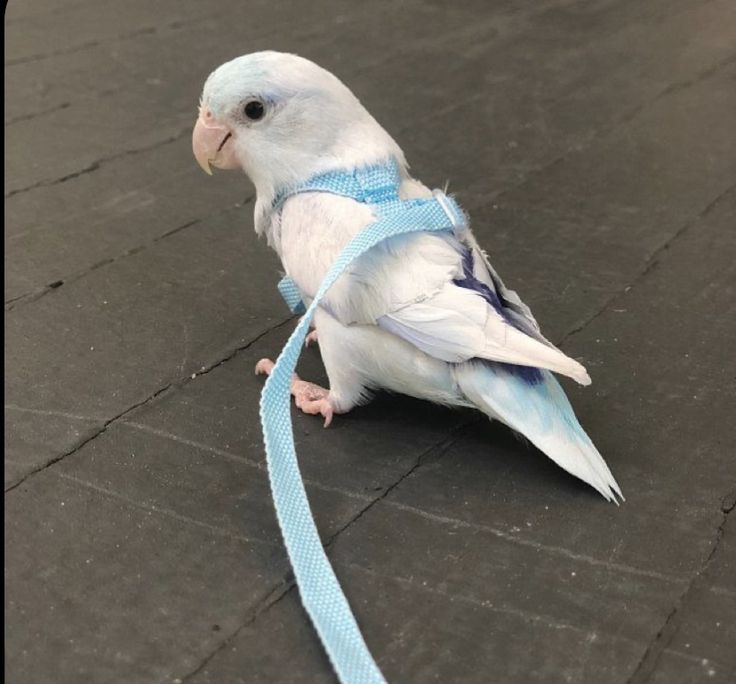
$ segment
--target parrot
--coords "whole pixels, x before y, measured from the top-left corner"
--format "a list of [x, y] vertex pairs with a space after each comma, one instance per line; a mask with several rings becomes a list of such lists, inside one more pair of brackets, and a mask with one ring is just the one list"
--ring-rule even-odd
[[[378, 391], [397, 393], [453, 407], [472, 407], [523, 436], [562, 468], [590, 485], [609, 501], [623, 501], [622, 492], [604, 460], [580, 424], [555, 374], [566, 376], [585, 386], [591, 382], [585, 367], [547, 341], [531, 311], [515, 291], [505, 286], [467, 224], [461, 232], [416, 232], [387, 239], [358, 257], [333, 285], [318, 306], [307, 343], [317, 340], [330, 388], [324, 388], [294, 375], [290, 388], [297, 407], [305, 413], [322, 416], [327, 427], [334, 417], [368, 401]], [[402, 149], [338, 77], [306, 58], [275, 50], [242, 55], [216, 68], [205, 81], [192, 137], [192, 150], [197, 163], [211, 176], [213, 168], [243, 170], [255, 187], [254, 227], [278, 256], [284, 270], [307, 304], [313, 299], [326, 273], [348, 242], [376, 219], [373, 208], [352, 198], [318, 191], [293, 194], [275, 208], [282, 193], [322, 173], [363, 168], [395, 159], [400, 175], [399, 198], [408, 200], [433, 197], [430, 189], [411, 175]], [[274, 365], [270, 359], [260, 359], [255, 373], [269, 374]]]

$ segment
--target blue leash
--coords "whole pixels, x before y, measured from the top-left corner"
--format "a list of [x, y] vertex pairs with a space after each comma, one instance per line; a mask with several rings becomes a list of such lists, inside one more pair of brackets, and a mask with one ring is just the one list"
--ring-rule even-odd
[[372, 206], [378, 218], [352, 239], [329, 270], [308, 308], [304, 308], [298, 289], [289, 278], [282, 279], [279, 288], [292, 311], [305, 313], [283, 348], [262, 391], [260, 409], [270, 484], [278, 520], [303, 604], [313, 623], [339, 679], [342, 684], [385, 684], [385, 680], [369, 651], [323, 547], [312, 515], [296, 457], [291, 416], [290, 384], [314, 313], [327, 291], [355, 259], [387, 238], [419, 231], [450, 231], [464, 223], [464, 216], [454, 201], [437, 190], [431, 199], [400, 200], [398, 190], [401, 180], [396, 161], [385, 164], [359, 169], [322, 174], [276, 198], [274, 205], [276, 211], [291, 195], [303, 192], [326, 192], [348, 197]]

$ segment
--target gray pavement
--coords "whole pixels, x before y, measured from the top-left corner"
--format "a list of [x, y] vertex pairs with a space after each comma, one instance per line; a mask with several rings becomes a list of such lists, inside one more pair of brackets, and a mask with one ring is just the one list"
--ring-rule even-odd
[[[469, 411], [451, 411], [401, 397], [382, 396], [323, 430], [319, 419], [295, 414], [297, 447], [318, 527], [373, 653], [390, 682], [669, 684], [736, 681], [736, 470], [736, 353], [736, 7], [731, 0], [520, 0], [512, 2], [180, 1], [30, 0], [10, 3], [6, 14], [5, 461], [6, 678], [12, 683], [69, 682], [333, 682], [333, 676], [294, 588], [270, 501], [257, 410], [262, 381], [251, 373], [256, 359], [277, 353], [294, 324], [275, 289], [280, 264], [252, 228], [253, 189], [238, 173], [205, 178], [191, 157], [189, 137], [202, 81], [215, 66], [238, 54], [269, 48], [297, 52], [338, 73], [402, 145], [416, 175], [432, 186], [449, 180], [499, 271], [533, 308], [549, 337], [588, 366], [595, 384], [585, 390], [564, 383], [579, 416], [609, 463], [628, 499], [617, 509], [502, 428]], [[318, 349], [303, 354], [302, 376], [324, 382]]]

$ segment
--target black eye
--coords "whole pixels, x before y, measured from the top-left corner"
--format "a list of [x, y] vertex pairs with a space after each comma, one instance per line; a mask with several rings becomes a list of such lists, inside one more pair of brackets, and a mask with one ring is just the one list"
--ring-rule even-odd
[[265, 112], [264, 104], [257, 100], [253, 100], [246, 103], [244, 107], [244, 113], [247, 118], [251, 120], [256, 121], [262, 118]]

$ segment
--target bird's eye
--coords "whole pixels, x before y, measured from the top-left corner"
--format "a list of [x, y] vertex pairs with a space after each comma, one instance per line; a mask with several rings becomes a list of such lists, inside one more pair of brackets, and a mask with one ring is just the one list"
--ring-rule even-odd
[[265, 110], [263, 103], [257, 100], [253, 100], [246, 103], [244, 107], [244, 113], [247, 118], [253, 121], [259, 120], [264, 116]]

